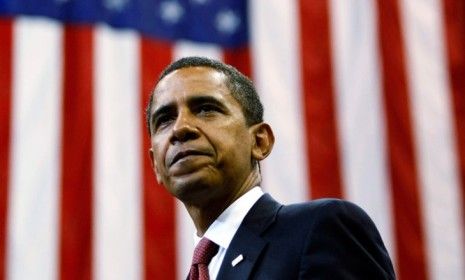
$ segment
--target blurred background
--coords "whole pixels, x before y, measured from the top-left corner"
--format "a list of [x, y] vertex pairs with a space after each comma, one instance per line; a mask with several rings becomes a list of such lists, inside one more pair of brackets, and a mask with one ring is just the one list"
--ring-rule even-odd
[[187, 274], [193, 248], [193, 226], [183, 207], [155, 183], [148, 157], [149, 139], [144, 120], [144, 109], [151, 89], [160, 72], [168, 63], [183, 56], [200, 55], [222, 60], [233, 65], [253, 79], [265, 106], [265, 117], [275, 130], [276, 138], [274, 152], [262, 163], [263, 189], [285, 204], [324, 197], [346, 198], [362, 206], [376, 223], [394, 262], [399, 279], [465, 279], [465, 0], [249, 0], [0, 0], [0, 279], [184, 279]]

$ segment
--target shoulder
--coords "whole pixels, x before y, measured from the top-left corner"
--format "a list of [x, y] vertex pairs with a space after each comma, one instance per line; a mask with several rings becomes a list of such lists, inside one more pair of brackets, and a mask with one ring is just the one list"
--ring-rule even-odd
[[278, 216], [278, 219], [291, 220], [293, 224], [300, 224], [307, 232], [309, 239], [316, 240], [320, 239], [323, 234], [325, 239], [327, 238], [334, 239], [355, 239], [364, 241], [371, 240], [375, 243], [383, 244], [381, 237], [374, 223], [367, 213], [359, 206], [349, 201], [338, 199], [320, 199], [309, 202], [283, 206]]
[[[265, 194], [256, 204], [251, 210], [248, 216], [248, 220], [252, 220], [253, 224], [261, 223], [262, 220], [270, 221], [272, 220], [276, 221], [278, 225], [286, 226], [300, 224], [296, 231], [306, 231], [310, 230], [316, 226], [320, 226], [329, 223], [355, 223], [363, 227], [368, 226], [368, 228], [375, 227], [373, 222], [363, 209], [351, 202], [344, 200], [331, 198], [323, 199], [318, 199], [307, 202], [286, 205], [282, 205], [276, 201], [269, 195]], [[270, 219], [263, 217], [273, 217]]]
[[[299, 217], [300, 224], [307, 224], [306, 231], [306, 244], [304, 248], [301, 274], [307, 276], [316, 273], [320, 276], [324, 275], [329, 271], [335, 275], [352, 275], [356, 278], [364, 275], [371, 279], [395, 279], [391, 261], [376, 226], [364, 210], [355, 204], [348, 201], [337, 199], [321, 199], [306, 203], [289, 205], [282, 208], [282, 217], [291, 216]], [[320, 267], [311, 266], [310, 264], [321, 263]]]
[[306, 220], [311, 218], [314, 223], [321, 220], [348, 219], [363, 220], [372, 223], [371, 219], [363, 209], [354, 203], [345, 200], [337, 199], [319, 199], [308, 202], [286, 205], [281, 208], [280, 215], [284, 218], [289, 218], [293, 217]]
[[[359, 279], [393, 279], [394, 272], [387, 252], [375, 225], [364, 211], [358, 206], [348, 201], [337, 199], [320, 199], [298, 204], [281, 205], [268, 195], [264, 195], [256, 204], [248, 215], [242, 227], [242, 232], [247, 234], [254, 232], [267, 243], [267, 253], [263, 255], [263, 266], [267, 265], [267, 272], [277, 274], [295, 272], [299, 279], [344, 279], [348, 278]], [[250, 239], [249, 235], [241, 239]]]
[[350, 210], [358, 212], [365, 212], [359, 206], [349, 201], [344, 200], [335, 198], [324, 198], [322, 199], [318, 199], [307, 202], [291, 204], [283, 206], [287, 208], [291, 209], [289, 210], [318, 211], [323, 209], [337, 212], [343, 210]]

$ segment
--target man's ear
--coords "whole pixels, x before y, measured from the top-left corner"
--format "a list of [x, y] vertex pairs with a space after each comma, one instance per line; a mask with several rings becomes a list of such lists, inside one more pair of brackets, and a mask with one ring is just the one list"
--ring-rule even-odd
[[150, 160], [151, 166], [154, 173], [156, 177], [157, 182], [158, 184], [162, 184], [161, 177], [158, 171], [156, 163], [154, 159], [154, 154], [152, 148], [149, 149]]
[[252, 126], [251, 130], [253, 138], [252, 154], [252, 158], [258, 161], [265, 159], [270, 153], [273, 147], [275, 139], [273, 132], [270, 126], [266, 123], [260, 123]]

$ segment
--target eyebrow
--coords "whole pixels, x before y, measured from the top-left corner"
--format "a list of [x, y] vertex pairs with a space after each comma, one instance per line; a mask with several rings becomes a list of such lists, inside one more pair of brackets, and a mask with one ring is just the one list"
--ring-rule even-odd
[[189, 106], [193, 106], [207, 103], [215, 105], [223, 109], [226, 109], [225, 105], [217, 98], [212, 96], [194, 96], [188, 99], [188, 104]]
[[[188, 98], [187, 102], [189, 107], [192, 106], [196, 106], [202, 104], [212, 104], [219, 107], [225, 111], [229, 111], [223, 103], [218, 98], [211, 96], [193, 96]], [[157, 117], [161, 115], [176, 111], [176, 109], [175, 102], [171, 102], [166, 104], [165, 104], [156, 109], [150, 118], [151, 124], [153, 124]]]

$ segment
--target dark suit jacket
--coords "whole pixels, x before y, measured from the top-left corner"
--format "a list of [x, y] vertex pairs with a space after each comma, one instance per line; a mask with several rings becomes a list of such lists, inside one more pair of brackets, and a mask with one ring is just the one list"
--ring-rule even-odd
[[[284, 206], [275, 201], [270, 195], [266, 194], [259, 199], [246, 216], [231, 242], [220, 269], [217, 279], [323, 279], [396, 279], [390, 259], [379, 234], [373, 222], [361, 208], [349, 202], [335, 199], [323, 199], [305, 203]], [[232, 266], [232, 261], [242, 254], [243, 258], [237, 265]]]

